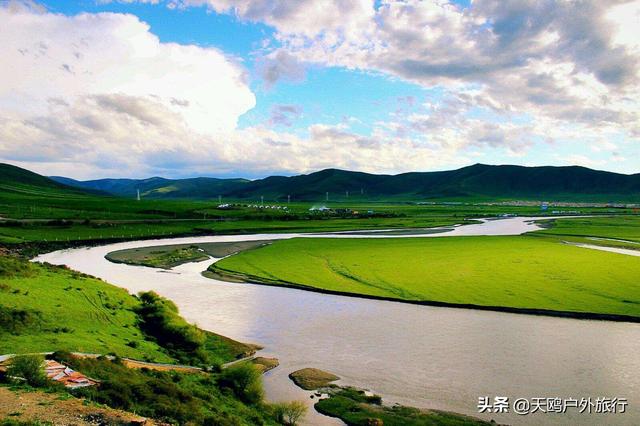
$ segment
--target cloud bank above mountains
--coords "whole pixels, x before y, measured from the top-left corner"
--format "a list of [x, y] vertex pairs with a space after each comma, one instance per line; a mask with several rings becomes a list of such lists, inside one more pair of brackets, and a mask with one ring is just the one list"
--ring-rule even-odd
[[[253, 55], [258, 59], [242, 58], [212, 47], [162, 42], [140, 18], [127, 13], [86, 13], [70, 16], [50, 12], [34, 3], [10, 1], [0, 6], [0, 52], [6, 65], [0, 68], [0, 158], [48, 174], [62, 174], [77, 177], [205, 174], [258, 176], [274, 172], [305, 172], [330, 166], [376, 172], [441, 169], [463, 165], [495, 153], [523, 164], [550, 161], [538, 152], [558, 150], [556, 161], [612, 169], [632, 161], [640, 136], [640, 38], [635, 27], [640, 17], [639, 1], [474, 1], [468, 8], [442, 1], [374, 1], [160, 0], [149, 2], [171, 14], [187, 8], [234, 16], [242, 22], [267, 24], [276, 31]], [[239, 118], [257, 104], [250, 76], [254, 65], [267, 90], [277, 91], [281, 79], [304, 85], [305, 67], [336, 67], [403, 80], [424, 88], [437, 88], [442, 95], [432, 98], [421, 97], [401, 105], [388, 105], [388, 119], [372, 123], [368, 132], [354, 131], [348, 118], [339, 123], [318, 121], [301, 128], [295, 122], [307, 110], [304, 105], [282, 104], [271, 106], [269, 119], [261, 124], [238, 128]]]

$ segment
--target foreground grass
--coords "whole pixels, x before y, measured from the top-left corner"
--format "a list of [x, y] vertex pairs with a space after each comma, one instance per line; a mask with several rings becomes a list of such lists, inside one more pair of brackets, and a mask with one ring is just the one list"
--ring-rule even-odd
[[[220, 364], [254, 352], [256, 348], [201, 330], [182, 319], [173, 303], [151, 292], [141, 294], [139, 298], [129, 295], [126, 291], [94, 278], [58, 266], [34, 264], [20, 258], [0, 254], [0, 354], [20, 354], [55, 351], [54, 358], [100, 381], [100, 386], [80, 389], [72, 392], [73, 396], [86, 398], [87, 403], [91, 402], [125, 410], [173, 424], [232, 425], [250, 424], [265, 425], [277, 424], [274, 408], [264, 402], [260, 372], [250, 363], [220, 370]], [[206, 372], [191, 373], [150, 368], [132, 369], [118, 357], [113, 360], [105, 357], [87, 358], [72, 356], [70, 352], [109, 354], [157, 362], [174, 363], [179, 362], [207, 367]], [[45, 381], [36, 385], [66, 398], [70, 397], [64, 387]], [[6, 385], [31, 390], [23, 381], [14, 382], [0, 374], [0, 383], [4, 379]]]
[[139, 302], [124, 290], [99, 280], [58, 266], [34, 264], [12, 257], [0, 256], [0, 307], [5, 313], [4, 321], [0, 330], [0, 354], [39, 352], [64, 350], [93, 353], [115, 353], [127, 357], [170, 362], [171, 358], [156, 344], [147, 340], [137, 326], [138, 317], [133, 311]]
[[[186, 357], [179, 357], [167, 347], [159, 346], [161, 336], [156, 329], [146, 332], [140, 327], [146, 323], [144, 313], [150, 309], [148, 303], [146, 311], [141, 311], [140, 301], [122, 289], [95, 278], [58, 266], [31, 263], [16, 257], [0, 255], [0, 354], [42, 352], [61, 350], [101, 354], [114, 353], [120, 356], [158, 362], [191, 361]], [[192, 361], [219, 363], [230, 361], [252, 349], [252, 347], [208, 332], [191, 330], [191, 326], [179, 317], [175, 308], [170, 302], [158, 299], [152, 307], [161, 306], [151, 312], [158, 318], [166, 317], [174, 340], [185, 330], [198, 335], [202, 356]], [[171, 313], [166, 315], [162, 311]]]
[[212, 267], [219, 271], [240, 275], [256, 281], [283, 285], [297, 285], [316, 290], [355, 294], [410, 301], [424, 301], [499, 307], [620, 315], [640, 317], [640, 258], [586, 249], [559, 243], [556, 239], [527, 236], [499, 237], [470, 237], [379, 239], [297, 239], [277, 241], [266, 247], [241, 253], [222, 260]]
[[[275, 424], [270, 407], [262, 402], [262, 391], [260, 374], [249, 366], [244, 366], [243, 370], [201, 374], [129, 369], [120, 362], [103, 359], [81, 359], [61, 354], [56, 357], [73, 368], [101, 381], [100, 387], [79, 389], [74, 394], [95, 402], [174, 424], [190, 424], [219, 425], [251, 424], [262, 425]], [[231, 374], [240, 375], [246, 379], [246, 383], [239, 384], [228, 379]], [[247, 389], [252, 385], [254, 389]]]

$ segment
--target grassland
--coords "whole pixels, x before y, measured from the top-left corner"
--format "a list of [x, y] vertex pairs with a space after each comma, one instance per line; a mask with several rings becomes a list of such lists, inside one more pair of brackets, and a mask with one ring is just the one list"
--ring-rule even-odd
[[536, 232], [536, 234], [565, 237], [583, 237], [624, 240], [640, 243], [640, 216], [637, 215], [633, 216], [601, 217], [592, 217], [565, 219], [553, 219], [547, 228]]
[[[63, 387], [50, 383], [44, 383], [45, 391], [60, 395], [47, 401], [53, 411], [36, 413], [29, 417], [37, 425], [58, 418], [54, 413], [69, 399], [82, 406], [94, 404], [127, 410], [171, 424], [277, 424], [272, 407], [262, 401], [263, 393], [259, 371], [251, 365], [244, 365], [242, 370], [218, 369], [220, 364], [254, 352], [256, 348], [196, 328], [183, 320], [172, 303], [152, 293], [145, 293], [136, 298], [121, 289], [94, 278], [58, 266], [35, 264], [0, 252], [0, 354], [18, 354], [56, 351], [53, 357], [76, 369], [101, 381], [100, 386], [68, 393]], [[104, 357], [88, 358], [73, 356], [66, 351], [99, 354], [109, 354], [143, 360], [173, 364], [179, 362], [215, 367], [209, 372], [160, 371], [166, 368], [131, 369], [128, 362]], [[0, 374], [0, 386], [10, 386], [18, 391], [34, 391], [28, 385], [14, 382]], [[226, 378], [231, 375], [238, 380], [232, 382]]]
[[[157, 343], [157, 339], [145, 333], [140, 327], [142, 319], [139, 314], [140, 301], [126, 292], [101, 280], [61, 267], [44, 264], [33, 264], [14, 257], [0, 255], [0, 354], [42, 352], [61, 350], [102, 354], [114, 353], [123, 357], [160, 362], [175, 362], [175, 355]], [[211, 333], [206, 333], [203, 345], [212, 363], [228, 362], [247, 351], [250, 347]]]
[[[41, 186], [36, 183], [11, 183], [0, 183], [0, 244], [13, 247], [36, 247], [36, 252], [74, 245], [123, 240], [180, 236], [249, 233], [339, 231], [359, 229], [406, 228], [433, 227], [464, 223], [466, 219], [495, 216], [502, 214], [532, 215], [541, 213], [539, 207], [474, 204], [470, 202], [455, 204], [418, 204], [406, 202], [381, 202], [357, 200], [349, 201], [279, 203], [284, 209], [261, 208], [261, 202], [242, 200], [230, 209], [219, 209], [217, 200], [136, 200], [90, 194], [53, 187]], [[339, 214], [322, 214], [310, 212], [312, 206], [326, 204], [332, 208], [352, 211]], [[581, 208], [582, 213], [617, 214], [630, 213], [630, 209]], [[235, 200], [224, 200], [226, 204]]]
[[557, 239], [533, 236], [493, 237], [401, 238], [389, 239], [351, 239], [341, 240], [304, 238], [278, 241], [261, 249], [247, 251], [220, 261], [211, 268], [219, 272], [240, 275], [252, 281], [323, 291], [406, 301], [528, 310], [536, 310], [623, 316], [640, 318], [640, 258], [585, 249], [560, 243]]
[[[3, 332], [0, 341], [0, 353], [22, 353], [64, 350], [92, 353], [114, 353], [132, 358], [156, 360], [162, 362], [170, 362], [171, 358], [156, 344], [146, 340], [137, 325], [137, 317], [133, 310], [138, 302], [124, 290], [101, 281], [67, 269], [48, 265], [30, 264], [23, 261], [3, 256], [0, 261], [5, 272], [1, 275], [0, 306], [4, 311], [24, 311], [23, 317], [31, 317], [30, 321], [23, 326], [19, 324], [13, 327], [13, 333]], [[10, 273], [9, 269], [15, 269], [18, 262], [24, 265], [22, 271]], [[8, 323], [5, 318], [5, 331]]]

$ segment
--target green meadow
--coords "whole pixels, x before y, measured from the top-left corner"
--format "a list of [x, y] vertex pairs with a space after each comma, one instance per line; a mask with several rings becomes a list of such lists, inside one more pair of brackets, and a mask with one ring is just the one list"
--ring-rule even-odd
[[534, 236], [497, 236], [489, 237], [403, 238], [377, 239], [322, 239], [301, 238], [277, 241], [268, 246], [243, 252], [220, 261], [212, 267], [224, 273], [238, 274], [253, 280], [276, 284], [301, 286], [312, 289], [409, 301], [422, 301], [500, 307], [622, 315], [640, 317], [640, 258], [581, 248], [561, 243], [557, 239]]
[[[16, 257], [0, 255], [0, 354], [43, 352], [60, 350], [104, 354], [112, 353], [135, 359], [172, 363], [177, 359], [176, 354], [159, 345], [157, 336], [151, 336], [140, 327], [144, 320], [139, 311], [140, 301], [125, 290], [95, 278], [58, 266], [31, 263]], [[202, 347], [212, 363], [228, 362], [251, 348], [212, 333], [206, 333]], [[171, 313], [168, 321], [186, 329], [187, 325], [175, 314]]]
[[[482, 204], [473, 202], [420, 204], [410, 202], [347, 200], [331, 201], [276, 203], [265, 199], [264, 206], [276, 204], [287, 209], [261, 208], [259, 200], [222, 200], [236, 205], [228, 209], [218, 209], [218, 199], [170, 199], [166, 200], [150, 199], [137, 200], [89, 193], [48, 184], [41, 178], [31, 181], [23, 177], [23, 182], [14, 181], [0, 182], [0, 244], [10, 246], [25, 244], [38, 245], [54, 243], [56, 247], [100, 241], [127, 240], [144, 238], [242, 233], [309, 232], [341, 231], [359, 229], [411, 228], [444, 226], [468, 222], [474, 219], [505, 214], [526, 215], [553, 214], [549, 211], [541, 212], [538, 206], [510, 206], [498, 204]], [[598, 214], [617, 214], [632, 213], [631, 209], [581, 208], [581, 213]], [[326, 214], [308, 211], [311, 207], [320, 205], [351, 211], [340, 214]]]
[[583, 237], [617, 239], [631, 241], [640, 243], [640, 216], [636, 215], [630, 216], [602, 217], [593, 217], [556, 219], [552, 221], [552, 226], [546, 229], [536, 232], [536, 234], [540, 234], [567, 237]]

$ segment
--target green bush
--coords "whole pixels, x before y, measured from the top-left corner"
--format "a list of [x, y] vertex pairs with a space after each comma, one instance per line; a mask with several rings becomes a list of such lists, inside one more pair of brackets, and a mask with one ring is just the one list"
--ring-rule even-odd
[[237, 365], [224, 369], [220, 376], [219, 382], [221, 386], [231, 389], [235, 395], [245, 402], [252, 404], [256, 404], [261, 402], [264, 396], [264, 392], [262, 384], [262, 379], [260, 371], [251, 363], [244, 362]]
[[12, 256], [8, 256], [0, 255], [0, 277], [17, 277], [30, 276], [34, 273], [32, 266], [28, 261]]
[[4, 332], [14, 334], [18, 334], [27, 329], [36, 329], [40, 327], [42, 323], [42, 318], [40, 312], [34, 310], [20, 309], [0, 305], [0, 335]]
[[296, 426], [301, 419], [305, 414], [307, 410], [306, 405], [300, 401], [293, 401], [289, 402], [278, 403], [273, 405], [274, 418], [280, 423], [287, 426]]
[[44, 361], [44, 357], [37, 355], [20, 355], [12, 358], [7, 371], [7, 375], [14, 380], [20, 382], [23, 380], [29, 385], [35, 387], [42, 387], [48, 384], [48, 380], [45, 374], [43, 366]]
[[274, 424], [268, 413], [260, 406], [247, 405], [229, 391], [222, 391], [216, 375], [157, 371], [146, 369], [130, 369], [117, 360], [112, 361], [103, 356], [96, 359], [75, 357], [69, 353], [59, 352], [51, 356], [72, 368], [100, 381], [100, 386], [81, 388], [73, 391], [74, 394], [111, 407], [133, 412], [145, 417], [153, 418], [170, 424], [207, 425], [264, 425]]
[[180, 317], [177, 308], [174, 303], [161, 297], [154, 292], [146, 292], [139, 295], [141, 304], [136, 310], [140, 320], [140, 328], [150, 337], [154, 339], [174, 357], [184, 363], [208, 363], [208, 357], [204, 347], [206, 340], [206, 334]]

